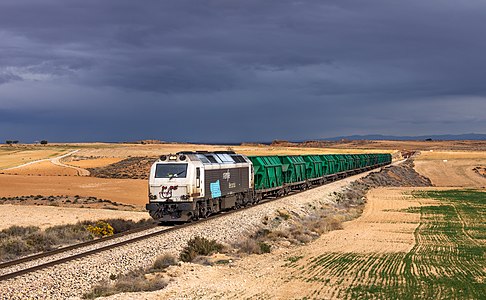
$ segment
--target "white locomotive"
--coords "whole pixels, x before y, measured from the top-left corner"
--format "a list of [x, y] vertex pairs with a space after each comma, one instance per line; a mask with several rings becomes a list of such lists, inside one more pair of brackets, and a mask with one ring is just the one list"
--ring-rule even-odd
[[231, 151], [207, 152], [200, 151], [196, 152], [180, 152], [176, 154], [163, 155], [151, 166], [149, 181], [149, 202], [146, 207], [152, 217], [156, 220], [163, 222], [184, 221], [195, 220], [220, 211], [239, 207], [253, 201], [253, 167], [251, 162], [246, 156], [237, 154]]

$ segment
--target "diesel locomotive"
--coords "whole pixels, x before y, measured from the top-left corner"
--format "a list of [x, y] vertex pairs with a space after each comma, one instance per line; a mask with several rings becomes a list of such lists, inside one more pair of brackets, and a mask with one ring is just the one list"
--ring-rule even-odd
[[163, 155], [151, 166], [149, 181], [149, 203], [145, 206], [152, 218], [160, 222], [185, 222], [202, 218], [221, 211], [240, 208], [240, 207], [254, 204], [269, 196], [281, 197], [295, 190], [302, 190], [392, 163], [391, 154], [337, 154], [315, 155], [246, 156], [230, 151], [219, 151], [213, 152], [197, 151], [195, 152], [180, 152], [175, 154]]

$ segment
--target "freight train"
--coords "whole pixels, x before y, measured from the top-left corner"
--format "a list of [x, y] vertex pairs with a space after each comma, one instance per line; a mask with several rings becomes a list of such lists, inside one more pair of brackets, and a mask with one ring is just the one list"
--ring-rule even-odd
[[302, 190], [392, 163], [391, 154], [341, 154], [307, 155], [251, 156], [246, 156], [230, 151], [221, 151], [213, 152], [197, 151], [195, 152], [180, 152], [175, 154], [163, 155], [151, 166], [149, 181], [149, 203], [145, 206], [152, 218], [160, 222], [185, 222], [202, 218], [221, 211], [235, 209], [257, 203], [268, 197], [280, 197], [286, 195], [294, 190]]

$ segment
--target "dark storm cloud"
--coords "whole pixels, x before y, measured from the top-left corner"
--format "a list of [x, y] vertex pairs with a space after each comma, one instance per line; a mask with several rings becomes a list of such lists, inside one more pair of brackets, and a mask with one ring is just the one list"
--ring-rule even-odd
[[486, 84], [485, 40], [482, 36], [486, 21], [486, 4], [480, 1], [301, 1], [280, 0], [262, 1], [74, 1], [15, 1], [3, 0], [0, 7], [0, 137], [16, 130], [22, 138], [32, 140], [41, 135], [60, 140], [117, 140], [147, 138], [202, 141], [270, 140], [274, 138], [300, 139], [359, 133], [408, 134], [484, 132], [486, 128]]

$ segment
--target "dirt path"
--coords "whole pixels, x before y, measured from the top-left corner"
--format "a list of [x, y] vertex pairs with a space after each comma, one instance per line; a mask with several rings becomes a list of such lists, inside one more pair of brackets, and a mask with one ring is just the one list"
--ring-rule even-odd
[[90, 172], [88, 170], [75, 166], [65, 164], [60, 161], [62, 159], [75, 153], [79, 151], [80, 150], [75, 150], [77, 151], [74, 151], [65, 155], [61, 156], [51, 159], [51, 162], [55, 165], [76, 170], [78, 176], [89, 176], [90, 174]]
[[[403, 211], [432, 201], [413, 198], [408, 193], [414, 188], [379, 188], [371, 191], [366, 209], [360, 218], [344, 224], [344, 230], [334, 231], [324, 235], [315, 241], [305, 246], [278, 250], [270, 254], [249, 256], [228, 265], [209, 267], [185, 263], [182, 268], [175, 268], [171, 271], [175, 277], [166, 289], [152, 293], [132, 294], [113, 296], [113, 299], [125, 299], [141, 297], [145, 299], [177, 299], [181, 298], [200, 299], [291, 299], [307, 297], [324, 299], [338, 297], [350, 285], [361, 277], [366, 277], [370, 269], [382, 268], [379, 257], [383, 255], [402, 256], [413, 248], [415, 244], [414, 234], [419, 224], [420, 214]], [[398, 272], [403, 266], [396, 264], [393, 270], [383, 270], [387, 272]], [[357, 258], [366, 257], [376, 257], [368, 262]], [[340, 260], [342, 264], [331, 264]], [[311, 268], [317, 261], [319, 264]]]
[[3, 170], [5, 171], [12, 170], [20, 168], [34, 164], [46, 161], [51, 161], [55, 159], [60, 159], [71, 155], [78, 152], [80, 150], [75, 150], [70, 152], [54, 158], [49, 158], [32, 161], [27, 163], [12, 167]]
[[61, 162], [62, 159], [72, 155], [78, 152], [80, 150], [75, 150], [57, 157], [38, 160], [27, 163], [17, 166], [2, 170], [2, 172], [6, 174], [21, 175], [30, 175], [53, 176], [89, 176], [90, 172], [88, 170], [75, 166], [65, 164]]

